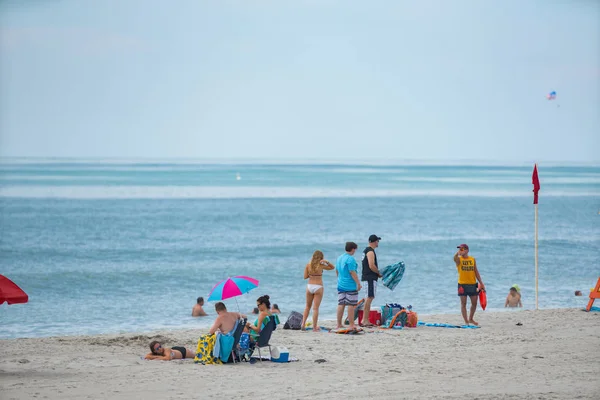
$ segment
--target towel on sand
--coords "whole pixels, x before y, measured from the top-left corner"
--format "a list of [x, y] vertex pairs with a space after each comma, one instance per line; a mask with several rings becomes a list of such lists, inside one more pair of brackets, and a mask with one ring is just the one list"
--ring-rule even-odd
[[444, 323], [430, 323], [419, 321], [417, 325], [419, 326], [438, 327], [453, 328], [474, 329], [480, 328], [479, 326], [471, 325], [456, 325]]
[[342, 334], [359, 334], [364, 333], [364, 330], [361, 328], [352, 329], [348, 328], [341, 328], [339, 329], [333, 329], [330, 331], [331, 333]]

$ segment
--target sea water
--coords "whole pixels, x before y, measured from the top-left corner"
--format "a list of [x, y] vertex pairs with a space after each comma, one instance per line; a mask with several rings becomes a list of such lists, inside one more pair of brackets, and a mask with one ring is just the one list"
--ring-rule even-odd
[[[319, 163], [242, 163], [51, 160], [3, 160], [0, 164], [0, 270], [29, 294], [28, 304], [0, 305], [0, 338], [132, 332], [209, 326], [215, 317], [214, 303], [205, 303], [209, 317], [191, 318], [191, 309], [200, 295], [206, 299], [213, 285], [230, 276], [245, 275], [259, 279], [259, 287], [247, 294], [225, 301], [229, 309], [250, 313], [258, 296], [268, 294], [284, 313], [303, 310], [305, 303], [304, 267], [315, 250], [320, 249], [332, 263], [343, 252], [346, 240], [358, 243], [357, 262], [370, 234], [382, 236], [377, 253], [380, 267], [404, 260], [407, 273], [393, 292], [379, 285], [375, 306], [398, 302], [420, 313], [455, 313], [460, 323], [456, 268], [452, 259], [458, 244], [468, 243], [487, 288], [488, 311], [502, 310], [511, 284], [520, 284], [524, 309], [535, 309], [534, 214], [531, 178], [532, 166], [514, 166]], [[539, 308], [583, 307], [600, 274], [600, 166], [540, 165], [539, 242]], [[324, 271], [325, 292], [320, 319], [335, 319], [337, 300], [335, 271]], [[574, 297], [574, 290], [583, 290], [584, 297]]]

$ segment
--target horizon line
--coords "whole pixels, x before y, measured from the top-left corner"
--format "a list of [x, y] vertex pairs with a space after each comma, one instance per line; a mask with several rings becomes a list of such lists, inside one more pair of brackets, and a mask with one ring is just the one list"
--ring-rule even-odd
[[187, 163], [194, 164], [280, 164], [300, 165], [304, 164], [317, 165], [332, 165], [341, 164], [345, 165], [398, 166], [412, 165], [417, 166], [510, 166], [532, 166], [536, 164], [544, 166], [586, 166], [595, 167], [600, 166], [600, 160], [596, 161], [539, 160], [538, 161], [510, 160], [454, 159], [421, 159], [399, 158], [355, 158], [351, 159], [343, 158], [330, 158], [290, 157], [282, 158], [270, 157], [266, 158], [254, 157], [107, 157], [101, 156], [89, 157], [39, 156], [0, 156], [0, 163], [10, 162], [17, 163], [38, 163], [42, 161], [53, 163], [60, 162], [67, 162], [78, 164], [89, 162], [96, 163], [106, 162], [111, 163], [118, 162], [130, 164], [137, 164], [150, 162], [183, 164]]

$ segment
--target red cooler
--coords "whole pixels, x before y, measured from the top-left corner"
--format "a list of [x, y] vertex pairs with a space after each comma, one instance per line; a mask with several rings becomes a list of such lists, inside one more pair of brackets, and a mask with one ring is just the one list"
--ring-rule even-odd
[[[381, 311], [371, 310], [369, 316], [369, 322], [372, 324], [376, 325], [380, 325], [382, 324], [381, 317]], [[363, 310], [359, 310], [358, 313], [358, 320], [362, 322], [363, 314], [364, 314]]]

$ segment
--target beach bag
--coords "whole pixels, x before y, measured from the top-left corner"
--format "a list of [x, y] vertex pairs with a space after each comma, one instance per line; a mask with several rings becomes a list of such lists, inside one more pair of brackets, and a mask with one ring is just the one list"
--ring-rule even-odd
[[381, 320], [383, 323], [383, 325], [389, 326], [392, 321], [393, 317], [402, 310], [405, 308], [400, 305], [395, 303], [391, 303], [381, 307]]
[[418, 321], [418, 316], [416, 312], [410, 311], [407, 313], [405, 326], [410, 327], [417, 327]]
[[408, 310], [404, 309], [399, 310], [396, 314], [392, 315], [386, 320], [384, 324], [383, 323], [384, 328], [388, 328], [390, 329], [396, 327], [403, 327], [406, 325], [407, 317], [407, 311]]
[[284, 325], [283, 329], [285, 329], [300, 330], [302, 324], [303, 316], [300, 312], [292, 311], [288, 317], [287, 320]]
[[240, 360], [245, 361], [249, 361], [253, 351], [251, 348], [250, 340], [250, 336], [248, 332], [243, 332], [240, 338], [239, 345], [239, 356]]
[[392, 316], [392, 318], [391, 322], [389, 326], [391, 328], [394, 326], [399, 326], [403, 327], [406, 326], [407, 318], [407, 313], [406, 309], [402, 309], [396, 314]]

